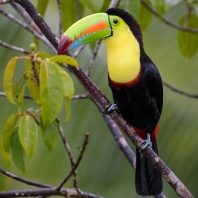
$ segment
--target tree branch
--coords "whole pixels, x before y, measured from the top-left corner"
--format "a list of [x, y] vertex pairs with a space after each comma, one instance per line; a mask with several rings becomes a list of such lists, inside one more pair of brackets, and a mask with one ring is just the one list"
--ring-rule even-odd
[[120, 1], [121, 0], [112, 0], [109, 6], [109, 8], [113, 7], [117, 7], [119, 5]]
[[[64, 146], [68, 154], [70, 160], [71, 166], [72, 169], [75, 165], [75, 162], [73, 154], [69, 145], [66, 139], [66, 137], [60, 124], [60, 120], [59, 122], [58, 117], [56, 120], [58, 124], [58, 126], [59, 134], [62, 140]], [[77, 173], [76, 168], [73, 172], [73, 185], [77, 190], [78, 188]]]
[[[0, 167], [0, 172], [5, 175], [15, 180], [19, 181], [28, 185], [29, 185], [42, 188], [49, 188], [53, 187], [45, 184], [43, 184], [36, 182], [24, 179], [25, 178], [21, 178], [9, 172], [4, 170], [1, 168]], [[0, 196], [1, 198], [1, 193]]]
[[50, 188], [46, 188], [34, 189], [22, 190], [6, 191], [2, 191], [0, 192], [0, 196], [1, 198], [14, 197], [25, 197], [32, 196], [34, 197], [43, 195], [44, 196], [58, 195], [62, 196], [67, 197], [87, 198], [102, 198], [102, 197], [89, 193], [81, 191], [80, 190], [80, 195], [79, 192], [77, 190], [73, 189], [68, 189], [64, 188], [62, 189], [58, 192], [56, 187], [52, 187]]
[[192, 98], [197, 99], [198, 98], [198, 94], [194, 94], [188, 93], [178, 89], [163, 81], [163, 85], [174, 92], [178, 93], [179, 94]]
[[164, 22], [166, 24], [170, 26], [179, 30], [190, 32], [194, 33], [198, 33], [198, 29], [185, 27], [183, 26], [179, 26], [179, 25], [168, 20], [157, 13], [145, 0], [141, 0], [141, 3], [153, 14], [158, 18]]
[[27, 55], [30, 53], [31, 53], [31, 52], [22, 48], [16, 47], [18, 46], [8, 45], [10, 44], [3, 42], [1, 39], [0, 41], [0, 45], [2, 45], [4, 47], [18, 52], [23, 53]]
[[18, 19], [14, 16], [12, 14], [8, 13], [0, 8], [0, 13], [6, 17], [13, 21], [28, 31], [32, 34], [37, 37], [51, 49], [55, 52], [57, 51], [55, 49], [57, 48], [54, 48], [50, 42], [42, 35], [37, 32], [38, 31], [33, 30], [26, 24], [22, 21]]
[[[180, 197], [190, 198], [193, 197], [186, 187], [183, 184], [176, 176], [165, 164], [150, 147], [147, 147], [143, 152], [144, 156], [146, 156], [154, 166], [162, 175], [173, 188], [177, 193]], [[90, 94], [101, 106], [105, 111], [112, 105], [110, 103], [106, 98], [94, 84], [86, 75], [82, 70], [81, 68], [69, 67], [70, 71], [72, 71], [78, 79], [87, 90]], [[26, 0], [20, 1], [21, 0], [16, 0], [16, 2], [23, 6], [46, 37], [53, 45], [56, 49], [58, 45], [57, 40], [54, 34], [42, 18], [37, 12], [33, 5], [32, 5], [30, 1]], [[111, 117], [117, 124], [126, 134], [133, 143], [134, 144], [140, 149], [142, 146], [143, 140], [137, 135], [132, 127], [116, 112], [112, 112], [110, 115]]]
[[33, 21], [32, 19], [24, 9], [23, 7], [22, 7], [18, 4], [14, 2], [12, 2], [11, 5], [17, 12], [29, 25], [29, 26], [39, 34], [42, 35], [42, 33], [38, 27]]
[[85, 47], [87, 45], [83, 45], [81, 46], [74, 52], [73, 57], [76, 58]]
[[90, 77], [92, 66], [93, 68], [93, 64], [98, 53], [98, 51], [100, 47], [102, 40], [99, 40], [96, 44], [94, 49], [92, 58], [90, 60], [88, 68], [86, 74], [87, 72], [88, 77]]
[[68, 180], [77, 168], [81, 161], [85, 150], [88, 143], [89, 133], [87, 133], [86, 132], [85, 137], [81, 150], [80, 148], [80, 154], [76, 162], [69, 173], [68, 174], [62, 181], [57, 188], [57, 191], [61, 191], [60, 190], [63, 186]]

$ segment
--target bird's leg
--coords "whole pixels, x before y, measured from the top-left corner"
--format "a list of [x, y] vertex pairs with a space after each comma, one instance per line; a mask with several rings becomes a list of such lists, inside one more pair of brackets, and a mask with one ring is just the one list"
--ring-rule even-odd
[[141, 149], [139, 151], [141, 154], [142, 150], [143, 150], [147, 147], [149, 146], [152, 147], [152, 145], [150, 137], [150, 133], [147, 133], [147, 139], [143, 141], [143, 145]]
[[116, 110], [119, 112], [119, 109], [117, 104], [112, 104], [107, 111], [103, 112], [103, 114], [107, 114], [107, 115], [112, 112]]

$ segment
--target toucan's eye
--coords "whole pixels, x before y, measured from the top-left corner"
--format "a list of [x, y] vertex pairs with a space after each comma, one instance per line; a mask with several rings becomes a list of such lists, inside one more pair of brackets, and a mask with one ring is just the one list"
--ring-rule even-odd
[[117, 20], [119, 19], [113, 19], [113, 23], [116, 25], [117, 25], [119, 21]]

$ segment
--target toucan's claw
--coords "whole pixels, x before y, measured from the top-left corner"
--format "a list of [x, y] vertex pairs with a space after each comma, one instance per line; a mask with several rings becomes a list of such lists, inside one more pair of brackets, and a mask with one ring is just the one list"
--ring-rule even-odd
[[117, 104], [112, 104], [107, 111], [103, 112], [103, 114], [107, 114], [107, 115], [112, 112], [116, 110], [117, 111], [119, 112], [119, 108], [118, 108]]
[[150, 140], [144, 140], [142, 148], [139, 150], [141, 154], [142, 150], [143, 150], [147, 147], [149, 146], [152, 147], [152, 144]]
[[141, 149], [139, 150], [140, 154], [145, 148], [149, 146], [152, 147], [152, 144], [150, 139], [150, 135], [151, 134], [147, 133], [147, 139], [143, 141], [143, 145]]

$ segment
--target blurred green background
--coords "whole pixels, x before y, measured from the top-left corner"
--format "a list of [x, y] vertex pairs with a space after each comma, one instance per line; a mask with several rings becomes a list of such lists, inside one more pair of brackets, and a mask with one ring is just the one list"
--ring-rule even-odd
[[[91, 101], [82, 99], [72, 101], [72, 107], [71, 118], [68, 124], [63, 127], [68, 141], [76, 158], [79, 153], [77, 147], [82, 145], [85, 132], [89, 132], [90, 136], [89, 143], [82, 161], [78, 169], [79, 186], [82, 190], [110, 198], [117, 198], [140, 197], [135, 193], [134, 178], [134, 171], [116, 144], [100, 113]], [[160, 122], [160, 130], [158, 138], [158, 142], [159, 154], [161, 158], [188, 188], [195, 197], [198, 197], [198, 190], [197, 186], [198, 178], [198, 157], [197, 153], [198, 141], [198, 100], [189, 98], [175, 93], [164, 87], [164, 104], [163, 111]], [[159, 69], [163, 80], [171, 85], [188, 92], [193, 93], [198, 93], [198, 54], [189, 60], [184, 59], [180, 54], [177, 43], [177, 31], [153, 17], [152, 22], [144, 33], [144, 42], [145, 50], [150, 57]], [[31, 158], [26, 156], [26, 175], [17, 170], [12, 161], [6, 162], [2, 155], [3, 152], [1, 147], [0, 164], [1, 167], [19, 176], [43, 183], [56, 186], [68, 172], [70, 169], [70, 163], [66, 152], [60, 139], [56, 147], [52, 152], [48, 152], [47, 148], [42, 141], [40, 134], [36, 155]], [[33, 36], [0, 14], [0, 39], [10, 44], [22, 47], [28, 49], [29, 44], [33, 42]], [[102, 44], [91, 75], [91, 78], [103, 93], [112, 101], [111, 93], [107, 83], [106, 50], [104, 44]], [[1, 110], [0, 117], [0, 133], [1, 137], [3, 126], [8, 116], [17, 111], [16, 107], [7, 101], [5, 97], [0, 97]], [[58, 14], [55, 2], [51, 1], [47, 9], [45, 19], [54, 32], [58, 35]], [[15, 52], [0, 46], [0, 91], [3, 91], [2, 84], [3, 73], [6, 65], [10, 58], [21, 54]], [[26, 189], [31, 187], [0, 175], [0, 190]], [[186, 12], [186, 8], [183, 2], [166, 13], [165, 17], [177, 23], [181, 15]], [[86, 71], [89, 61], [92, 54], [88, 45], [77, 59], [81, 67]], [[163, 193], [168, 197], [177, 197], [176, 194], [165, 180]], [[85, 93], [84, 89], [71, 73], [71, 75], [75, 83], [75, 94]], [[17, 15], [8, 4], [0, 7]], [[54, 54], [41, 43], [39, 50], [47, 50], [50, 54]], [[64, 186], [69, 188], [73, 186], [71, 180]], [[27, 101], [25, 105], [32, 106], [31, 101]], [[134, 146], [129, 142], [129, 143], [134, 150]]]

